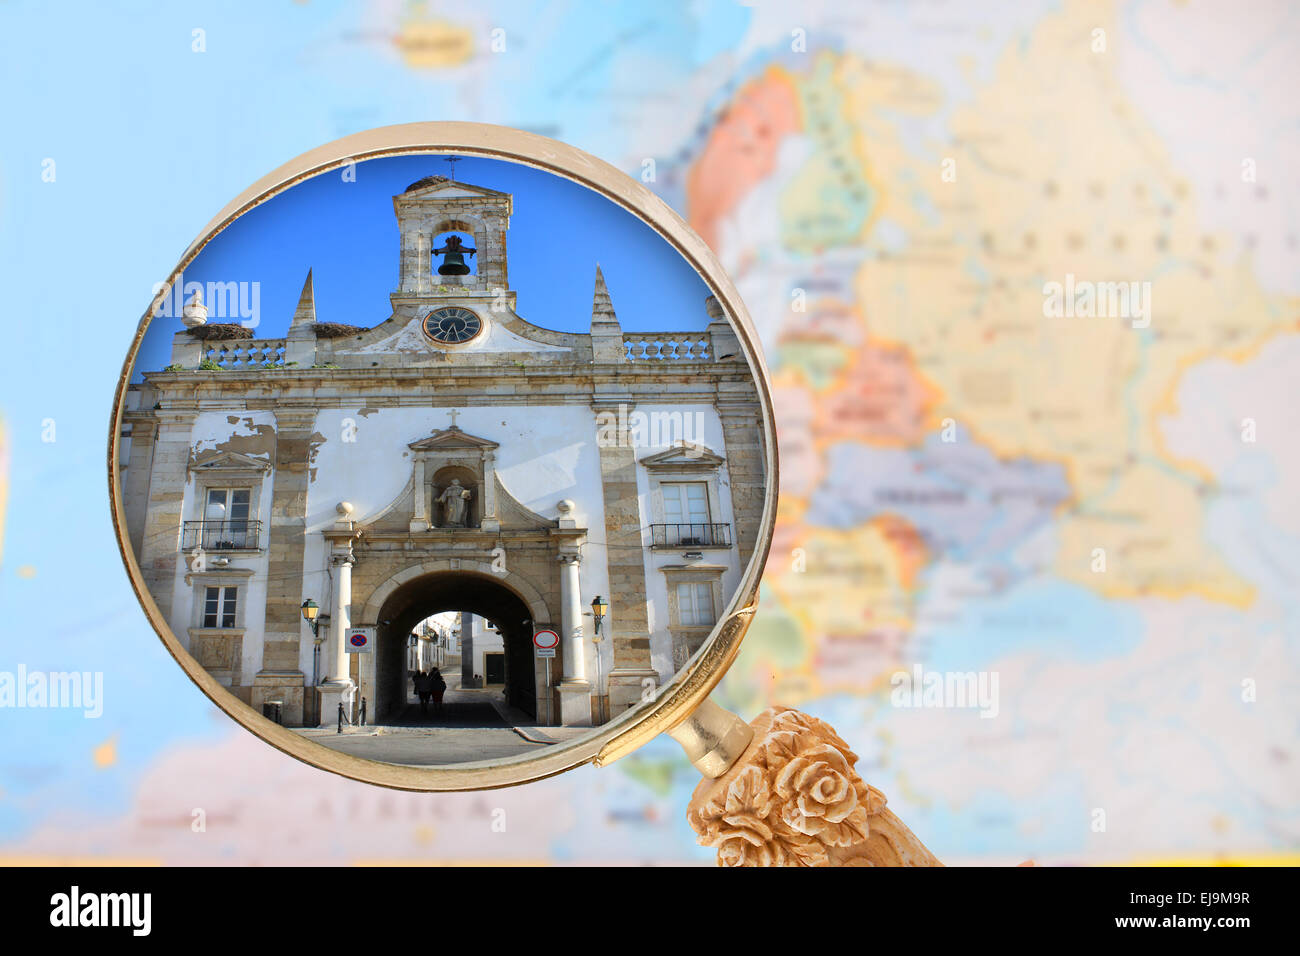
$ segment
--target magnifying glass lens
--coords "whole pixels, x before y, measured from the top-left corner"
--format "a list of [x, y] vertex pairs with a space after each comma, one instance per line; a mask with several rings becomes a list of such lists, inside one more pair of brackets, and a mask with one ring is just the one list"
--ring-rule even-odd
[[590, 760], [607, 741], [654, 711], [687, 682], [725, 621], [752, 597], [772, 518], [770, 407], [748, 334], [724, 303], [735, 292], [701, 267], [703, 245], [644, 190], [606, 189], [522, 155], [510, 160], [462, 145], [338, 160], [255, 193], [199, 240], [158, 288], [126, 366], [113, 486], [123, 550], [147, 613], [186, 673], [222, 708], [255, 732], [319, 766], [378, 782], [433, 790], [515, 782]]

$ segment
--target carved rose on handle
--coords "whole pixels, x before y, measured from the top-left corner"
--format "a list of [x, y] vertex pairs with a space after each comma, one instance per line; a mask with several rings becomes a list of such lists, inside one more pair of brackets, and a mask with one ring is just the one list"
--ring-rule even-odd
[[886, 844], [907, 843], [897, 831], [902, 830], [916, 847], [902, 846], [903, 854], [930, 866], [938, 863], [885, 808], [885, 795], [861, 780], [853, 769], [858, 757], [826, 723], [790, 709], [772, 708], [753, 722], [756, 738], [737, 765], [717, 781], [703, 781], [691, 803], [687, 816], [702, 845], [717, 847], [720, 866], [873, 865], [867, 848], [873, 817], [886, 825]]
[[861, 802], [852, 781], [853, 772], [842, 753], [830, 745], [821, 744], [796, 757], [779, 770], [775, 780], [776, 795], [780, 801], [779, 814], [781, 820], [792, 829], [806, 835], [818, 837], [830, 845], [845, 846], [866, 838], [868, 830], [867, 809]]

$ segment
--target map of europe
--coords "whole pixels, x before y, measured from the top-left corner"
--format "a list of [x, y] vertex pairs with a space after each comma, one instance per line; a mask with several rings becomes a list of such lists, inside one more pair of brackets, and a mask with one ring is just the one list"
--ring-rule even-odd
[[[444, 9], [421, 3], [281, 3], [211, 15], [202, 53], [184, 16], [130, 25], [92, 8], [56, 39], [40, 7], [0, 10], [9, 68], [81, 55], [124, 91], [146, 81], [139, 60], [173, 76], [136, 121], [90, 117], [100, 93], [53, 84], [14, 106], [15, 143], [2, 153], [0, 217], [41, 224], [3, 242], [19, 314], [46, 316], [68, 263], [49, 256], [69, 214], [115, 219], [126, 195], [162, 190], [181, 197], [159, 235], [139, 227], [85, 270], [97, 314], [73, 315], [88, 340], [52, 367], [60, 332], [33, 324], [17, 333], [29, 358], [0, 392], [6, 498], [1, 582], [12, 617], [2, 665], [104, 670], [105, 715], [14, 713], [0, 765], [0, 838], [6, 858], [201, 863], [511, 862], [710, 863], [683, 818], [697, 775], [672, 741], [661, 739], [621, 761], [506, 791], [431, 796], [383, 791], [305, 767], [236, 728], [183, 677], [150, 631], [120, 568], [102, 483], [103, 433], [117, 370], [151, 285], [215, 210], [269, 169], [314, 145], [366, 128], [425, 119], [479, 120], [530, 129], [581, 146], [640, 179], [686, 217], [723, 260], [759, 328], [774, 384], [782, 467], [778, 523], [755, 622], [716, 699], [747, 718], [778, 702], [827, 719], [862, 757], [857, 769], [940, 858], [949, 863], [1295, 862], [1300, 838], [1300, 597], [1300, 446], [1300, 268], [1296, 9], [1277, 2], [1231, 18], [1221, 4], [1061, 2], [1057, 4], [565, 4]], [[900, 705], [897, 674], [996, 673], [997, 716], [969, 707]], [[1148, 318], [1088, 308], [1052, 315], [1044, 286], [1134, 282], [1150, 296]], [[220, 109], [221, 96], [259, 99], [277, 92], [242, 121]], [[47, 134], [49, 109], [65, 110], [81, 136]], [[77, 380], [57, 399], [41, 385], [50, 374]], [[73, 571], [82, 593], [69, 608], [59, 577]], [[58, 159], [58, 182], [41, 183], [43, 156]], [[171, 148], [191, 135], [194, 118], [207, 145]]]

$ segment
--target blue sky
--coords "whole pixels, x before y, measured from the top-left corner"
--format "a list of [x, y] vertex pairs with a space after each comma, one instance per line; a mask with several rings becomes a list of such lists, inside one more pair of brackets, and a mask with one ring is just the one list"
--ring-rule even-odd
[[[398, 232], [391, 198], [429, 174], [447, 175], [450, 165], [440, 156], [379, 157], [357, 165], [355, 181], [345, 181], [340, 170], [323, 173], [250, 210], [211, 241], [185, 273], [185, 282], [260, 282], [260, 337], [284, 336], [309, 267], [313, 275], [318, 320], [372, 327], [390, 317], [389, 296], [398, 282]], [[700, 331], [708, 323], [704, 301], [710, 291], [678, 253], [649, 226], [602, 196], [562, 178], [521, 165], [493, 159], [465, 158], [455, 164], [456, 180], [511, 193], [515, 197], [508, 241], [510, 286], [518, 293], [518, 312], [530, 322], [552, 330], [588, 331], [596, 265], [601, 265], [620, 321], [627, 331]], [[176, 317], [160, 317], [152, 324], [136, 368], [158, 370], [170, 362], [171, 335], [181, 327]]]
[[[0, 643], [0, 667], [105, 672], [105, 713], [96, 721], [72, 712], [7, 710], [0, 759], [0, 841], [28, 831], [36, 821], [70, 810], [108, 816], [122, 812], [161, 753], [235, 731], [173, 661], [140, 610], [121, 560], [110, 519], [105, 458], [111, 404], [126, 353], [154, 283], [166, 278], [182, 252], [223, 204], [266, 173], [306, 150], [365, 129], [413, 121], [464, 120], [515, 126], [564, 140], [638, 176], [643, 156], [665, 159], [682, 145], [670, 136], [649, 154], [635, 136], [642, 115], [627, 95], [642, 90], [657, 98], [691, 89], [695, 72], [739, 43], [753, 14], [735, 4], [613, 6], [590, 0], [569, 4], [494, 3], [428, 12], [469, 26], [477, 40], [474, 60], [454, 70], [411, 69], [393, 47], [407, 5], [326, 0], [233, 4], [223, 1], [48, 4], [34, 0], [0, 1], [0, 78], [21, 94], [7, 98], [0, 147], [0, 266], [9, 346], [0, 360], [0, 419], [12, 455], [0, 577], [0, 601], [9, 616]], [[511, 274], [523, 316], [544, 326], [571, 307], [587, 319], [596, 257], [603, 263], [620, 317], [629, 329], [645, 297], [609, 251], [568, 251], [577, 266], [532, 280], [518, 250], [533, 199], [517, 195]], [[327, 243], [313, 261], [314, 237], [301, 230], [269, 262], [284, 261], [283, 280], [262, 290], [268, 329], [287, 323], [308, 266], [314, 266], [322, 318], [348, 319], [351, 279], [330, 264], [351, 265]], [[444, 164], [424, 156], [376, 192], [378, 286], [364, 297], [352, 321], [374, 324], [385, 319], [397, 262], [391, 195]], [[482, 44], [495, 26], [509, 31], [509, 55], [492, 55]], [[116, 740], [117, 762], [106, 769], [91, 759], [95, 747]], [[167, 364], [172, 327], [158, 324], [161, 363]], [[702, 290], [675, 319], [702, 318]], [[693, 95], [679, 101], [689, 118], [706, 113]], [[652, 186], [669, 201], [679, 198], [663, 176]], [[193, 30], [206, 30], [206, 51], [193, 50]], [[359, 198], [373, 182], [364, 177], [354, 187]], [[57, 177], [45, 178], [46, 162], [57, 162]], [[457, 176], [474, 182], [464, 161]]]

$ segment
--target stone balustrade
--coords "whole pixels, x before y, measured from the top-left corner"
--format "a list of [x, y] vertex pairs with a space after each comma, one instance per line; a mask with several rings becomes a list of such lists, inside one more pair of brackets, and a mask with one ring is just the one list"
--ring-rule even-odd
[[623, 336], [627, 359], [634, 362], [651, 361], [713, 361], [710, 338], [705, 334], [670, 333], [630, 333]]
[[224, 369], [233, 370], [247, 370], [262, 368], [282, 367], [285, 361], [286, 339], [276, 339], [220, 340], [205, 343], [202, 352], [203, 360], [214, 363]]
[[[626, 333], [622, 339], [627, 361], [642, 363], [671, 362], [708, 362], [717, 361], [709, 334], [661, 333]], [[284, 367], [286, 362], [287, 339], [250, 339], [220, 340], [198, 343], [200, 359], [230, 370]], [[178, 355], [173, 360], [183, 364]]]

